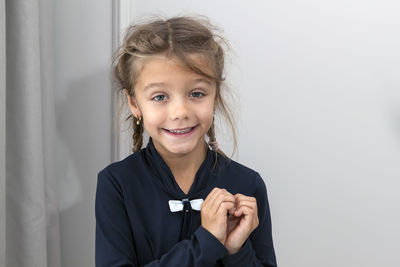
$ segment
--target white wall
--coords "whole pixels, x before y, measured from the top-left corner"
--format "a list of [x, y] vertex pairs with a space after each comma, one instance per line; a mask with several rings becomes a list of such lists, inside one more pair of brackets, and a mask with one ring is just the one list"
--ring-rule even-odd
[[62, 267], [94, 266], [94, 241], [95, 233], [94, 200], [98, 171], [111, 162], [111, 86], [109, 77], [112, 40], [112, 3], [108, 0], [59, 0], [53, 1], [54, 9], [54, 64], [56, 108], [56, 114], [59, 143], [58, 150], [60, 155], [59, 162], [61, 177], [67, 177], [60, 181], [60, 203], [61, 215], [60, 219], [62, 259]]
[[163, 1], [136, 1], [132, 10], [136, 19], [159, 13], [173, 15], [183, 12], [205, 14], [225, 30], [225, 35], [231, 42], [235, 53], [230, 66], [230, 80], [240, 99], [239, 120], [239, 161], [261, 172], [267, 184], [273, 221], [273, 233], [279, 266], [314, 267], [374, 267], [378, 266], [393, 267], [400, 266], [400, 193], [400, 81], [399, 77], [400, 49], [400, 21], [398, 1], [358, 1], [354, 0], [324, 1], [319, 0], [291, 1]]

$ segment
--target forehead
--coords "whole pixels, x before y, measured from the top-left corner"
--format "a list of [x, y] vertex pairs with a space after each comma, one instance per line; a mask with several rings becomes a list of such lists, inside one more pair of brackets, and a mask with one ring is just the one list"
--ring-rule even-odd
[[[176, 57], [168, 57], [164, 55], [157, 55], [144, 59], [141, 65], [142, 65], [137, 78], [137, 85], [150, 82], [153, 82], [160, 79], [172, 81], [177, 78], [185, 80], [194, 80], [192, 79], [201, 80], [199, 79], [207, 80], [211, 83], [215, 83], [212, 79], [208, 78], [204, 75], [203, 75], [192, 70]], [[212, 77], [214, 76], [211, 69], [210, 64], [202, 57], [198, 55], [190, 55], [189, 58], [191, 62], [190, 63], [203, 72]]]

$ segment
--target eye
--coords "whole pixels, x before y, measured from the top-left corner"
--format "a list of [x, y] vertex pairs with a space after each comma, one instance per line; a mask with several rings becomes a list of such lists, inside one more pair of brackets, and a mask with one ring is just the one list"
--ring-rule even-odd
[[196, 91], [194, 92], [193, 93], [192, 91], [191, 96], [195, 98], [199, 98], [205, 95], [204, 94], [204, 93]]
[[157, 101], [162, 101], [167, 99], [167, 96], [165, 95], [157, 95], [153, 97], [152, 100]]

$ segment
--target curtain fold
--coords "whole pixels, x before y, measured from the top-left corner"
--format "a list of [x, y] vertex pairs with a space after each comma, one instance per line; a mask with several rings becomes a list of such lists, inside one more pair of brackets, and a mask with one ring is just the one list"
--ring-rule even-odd
[[56, 161], [55, 138], [56, 126], [54, 114], [54, 102], [52, 74], [52, 31], [51, 14], [52, 8], [50, 0], [6, 0], [6, 7], [7, 85], [6, 94], [6, 225], [6, 258], [7, 266], [38, 266], [42, 267], [51, 266], [61, 266], [60, 259], [59, 217], [56, 192]]
[[6, 243], [5, 238], [6, 230], [5, 225], [6, 221], [5, 204], [5, 186], [6, 168], [5, 164], [6, 160], [5, 150], [6, 144], [6, 132], [5, 128], [6, 124], [6, 105], [5, 96], [6, 86], [5, 82], [6, 78], [5, 70], [6, 66], [5, 37], [5, 0], [0, 0], [0, 266], [5, 266], [5, 249]]

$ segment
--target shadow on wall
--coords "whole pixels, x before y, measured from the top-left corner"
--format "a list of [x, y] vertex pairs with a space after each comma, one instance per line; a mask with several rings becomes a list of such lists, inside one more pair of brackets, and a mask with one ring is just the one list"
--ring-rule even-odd
[[[391, 82], [383, 83], [379, 85], [381, 89], [380, 103], [380, 107], [383, 112], [383, 119], [388, 124], [388, 129], [392, 133], [396, 143], [398, 144], [396, 152], [400, 157], [400, 94], [399, 92], [400, 84], [397, 80], [397, 72], [387, 70], [381, 75]], [[388, 75], [387, 79], [384, 75]]]
[[105, 70], [72, 82], [69, 85], [64, 98], [60, 98], [56, 104], [57, 136], [57, 144], [58, 152], [57, 165], [59, 171], [58, 186], [62, 258], [63, 266], [73, 266], [77, 263], [84, 266], [94, 266], [94, 235], [95, 229], [94, 204], [97, 179], [97, 173], [110, 162], [110, 149], [111, 101], [111, 86], [109, 72]]
[[397, 137], [396, 139], [398, 142], [398, 146], [400, 152], [400, 105], [395, 113], [394, 111], [394, 128], [395, 136]]

